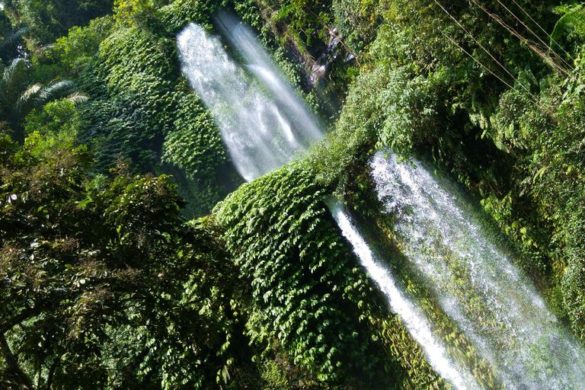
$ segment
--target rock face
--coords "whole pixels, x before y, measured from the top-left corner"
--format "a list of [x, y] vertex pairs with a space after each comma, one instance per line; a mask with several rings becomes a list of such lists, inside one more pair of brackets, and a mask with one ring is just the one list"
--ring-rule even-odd
[[[331, 65], [339, 56], [341, 49], [340, 47], [342, 43], [342, 36], [338, 31], [336, 27], [329, 30], [330, 39], [324, 51], [310, 67], [309, 84], [311, 88], [315, 87], [321, 79], [325, 77], [328, 72]], [[350, 55], [347, 59], [351, 60], [354, 58]]]

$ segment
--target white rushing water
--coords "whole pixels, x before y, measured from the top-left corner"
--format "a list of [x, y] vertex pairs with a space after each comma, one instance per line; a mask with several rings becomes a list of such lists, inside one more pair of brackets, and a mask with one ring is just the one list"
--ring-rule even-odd
[[[181, 32], [177, 38], [183, 72], [193, 87], [210, 111], [221, 132], [222, 137], [237, 170], [245, 180], [249, 181], [285, 164], [322, 136], [315, 121], [291, 87], [287, 85], [267, 56], [259, 56], [258, 60], [247, 64], [256, 71], [250, 74], [230, 59], [219, 38], [211, 36], [199, 25], [191, 24]], [[246, 42], [249, 47], [260, 46], [245, 30], [234, 29], [229, 35], [238, 42]], [[261, 73], [263, 77], [252, 77], [254, 73]]]
[[[227, 14], [219, 14], [217, 21], [224, 35], [246, 63], [247, 72], [231, 60], [218, 38], [212, 36], [197, 24], [191, 24], [178, 35], [178, 47], [180, 52], [183, 71], [192, 86], [211, 112], [238, 172], [248, 181], [283, 165], [322, 137], [318, 122], [295, 91], [285, 80], [250, 30]], [[345, 237], [349, 240], [368, 274], [385, 294], [392, 310], [398, 314], [414, 339], [420, 344], [432, 367], [457, 388], [475, 388], [475, 383], [472, 376], [464, 369], [459, 368], [450, 358], [441, 340], [433, 334], [431, 325], [422, 311], [417, 308], [395, 282], [389, 270], [381, 265], [339, 204], [331, 205], [331, 210]]]
[[319, 140], [322, 136], [318, 120], [307, 107], [302, 98], [297, 94], [295, 90], [283, 76], [264, 48], [258, 41], [251, 29], [227, 12], [219, 12], [215, 19], [222, 34], [244, 60], [251, 72], [260, 80], [270, 93], [270, 97], [278, 104], [285, 113], [287, 117], [292, 119], [296, 127], [303, 130], [308, 140], [313, 141]]
[[560, 326], [532, 285], [513, 265], [505, 251], [499, 248], [474, 215], [465, 211], [466, 205], [457, 192], [436, 178], [419, 162], [400, 163], [395, 155], [378, 152], [371, 161], [371, 168], [379, 199], [385, 206], [387, 212], [396, 218], [395, 228], [403, 252], [436, 294], [443, 309], [459, 326], [474, 344], [480, 353], [492, 366], [506, 388], [531, 389], [576, 389], [585, 387], [585, 353]]
[[349, 216], [338, 202], [330, 202], [329, 207], [333, 216], [341, 230], [343, 235], [350, 243], [361, 264], [386, 297], [392, 311], [398, 315], [415, 341], [421, 345], [429, 363], [437, 373], [458, 389], [470, 389], [479, 388], [469, 370], [459, 366], [451, 359], [444, 344], [434, 336], [431, 325], [421, 310], [403, 293], [387, 266], [381, 261], [376, 256]]

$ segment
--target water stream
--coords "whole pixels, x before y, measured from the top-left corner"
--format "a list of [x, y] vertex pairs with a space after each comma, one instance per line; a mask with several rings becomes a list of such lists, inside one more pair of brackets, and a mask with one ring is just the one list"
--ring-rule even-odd
[[578, 389], [585, 383], [585, 355], [583, 350], [562, 328], [556, 319], [549, 311], [531, 283], [513, 264], [506, 250], [500, 247], [475, 214], [465, 210], [470, 209], [465, 201], [449, 183], [434, 176], [418, 161], [400, 163], [395, 155], [377, 152], [370, 164], [379, 200], [383, 202], [386, 212], [395, 218], [394, 226], [402, 251], [426, 281], [425, 285], [434, 291], [442, 308], [458, 325], [479, 351], [480, 355], [490, 363], [506, 388], [555, 389]]
[[[200, 25], [190, 24], [177, 38], [183, 72], [194, 89], [210, 111], [220, 131], [234, 165], [243, 178], [249, 181], [281, 166], [288, 162], [322, 136], [317, 125], [291, 87], [286, 88], [282, 77], [277, 72], [267, 56], [259, 56], [257, 61], [247, 64], [253, 71], [249, 72], [231, 60], [219, 38], [209, 35]], [[254, 38], [247, 36], [246, 30], [236, 29], [229, 35], [246, 42]], [[254, 47], [259, 44], [255, 42], [248, 45]], [[279, 95], [278, 99], [274, 99], [272, 95]], [[262, 74], [262, 78], [253, 75]]]
[[[459, 199], [436, 179], [419, 163], [399, 164], [395, 157], [378, 153], [370, 162], [378, 196], [385, 206], [385, 212], [396, 217], [396, 231], [404, 254], [437, 295], [441, 307], [474, 344], [480, 353], [496, 370], [503, 384], [510, 388], [577, 388], [585, 382], [585, 356], [581, 348], [564, 333], [529, 282], [513, 266], [506, 254], [487, 238], [477, 222], [465, 211]], [[249, 29], [228, 14], [218, 14], [216, 22], [225, 39], [244, 61], [242, 66], [231, 59], [219, 38], [210, 34], [199, 25], [191, 24], [177, 37], [183, 71], [193, 88], [208, 108], [220, 130], [234, 165], [245, 180], [250, 181], [289, 162], [322, 137], [319, 123]], [[450, 357], [442, 339], [434, 334], [431, 323], [394, 278], [390, 270], [372, 250], [343, 207], [334, 201], [329, 207], [344, 236], [351, 244], [363, 267], [387, 298], [391, 310], [399, 316], [411, 335], [421, 346], [432, 368], [456, 388], [476, 388], [476, 383], [468, 368], [462, 367]]]
[[432, 327], [425, 315], [408, 297], [401, 289], [399, 285], [384, 262], [376, 256], [350, 217], [339, 202], [330, 202], [329, 207], [333, 216], [341, 230], [343, 235], [351, 244], [361, 264], [388, 300], [391, 310], [399, 316], [413, 338], [421, 345], [430, 364], [435, 371], [458, 389], [470, 389], [479, 388], [469, 370], [460, 366], [451, 359], [444, 344], [433, 334]]
[[303, 100], [282, 74], [279, 69], [261, 44], [257, 40], [253, 31], [231, 14], [225, 12], [221, 12], [214, 18], [222, 34], [244, 60], [247, 67], [254, 76], [269, 90], [271, 100], [276, 102], [287, 117], [292, 119], [294, 126], [303, 131], [307, 142], [303, 145], [308, 146], [312, 143], [322, 138], [323, 134], [318, 120], [307, 107]]

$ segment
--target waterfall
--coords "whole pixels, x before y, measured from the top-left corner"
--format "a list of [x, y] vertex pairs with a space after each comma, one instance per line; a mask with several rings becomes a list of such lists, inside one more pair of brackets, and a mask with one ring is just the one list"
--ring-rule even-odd
[[422, 312], [400, 289], [390, 271], [375, 255], [339, 202], [330, 202], [329, 207], [333, 216], [340, 228], [344, 237], [349, 241], [364, 268], [386, 297], [392, 311], [399, 315], [402, 321], [415, 341], [421, 345], [430, 364], [436, 372], [452, 384], [456, 389], [479, 388], [471, 374], [468, 370], [458, 366], [449, 356], [443, 343], [434, 336], [430, 323]]
[[439, 299], [442, 308], [458, 325], [493, 368], [507, 388], [521, 388], [577, 389], [585, 383], [585, 355], [581, 347], [566, 334], [527, 278], [515, 268], [505, 250], [500, 248], [473, 213], [466, 211], [468, 207], [455, 189], [435, 177], [419, 161], [400, 163], [395, 155], [377, 152], [370, 164], [379, 200], [384, 204], [386, 213], [394, 217], [394, 227], [401, 249]]
[[[247, 72], [230, 59], [219, 38], [211, 36], [199, 25], [190, 24], [178, 36], [177, 40], [183, 72], [196, 92], [210, 111], [220, 131], [234, 165], [242, 177], [248, 181], [277, 168], [288, 162], [322, 136], [314, 119], [294, 92], [284, 81], [264, 52], [264, 56], [257, 54], [257, 60], [248, 64], [251, 71]], [[260, 45], [245, 30], [235, 29], [229, 35], [244, 46], [254, 48]], [[250, 60], [254, 59], [254, 53], [249, 53]]]
[[251, 30], [232, 15], [226, 12], [219, 12], [215, 18], [217, 24], [222, 34], [243, 59], [252, 73], [257, 77], [270, 92], [272, 98], [286, 113], [287, 117], [293, 119], [296, 126], [304, 131], [309, 142], [306, 146], [322, 137], [322, 133], [317, 119], [306, 106], [302, 98], [298, 95], [290, 84], [281, 74], [279, 70]]
[[[379, 200], [385, 205], [385, 211], [397, 221], [394, 227], [401, 250], [435, 295], [442, 309], [474, 345], [482, 358], [491, 364], [504, 386], [511, 388], [579, 388], [585, 381], [585, 356], [582, 350], [562, 329], [530, 283], [512, 264], [508, 255], [494, 243], [459, 197], [426, 170], [421, 163], [400, 164], [395, 156], [378, 153], [370, 162]], [[232, 61], [218, 37], [212, 36], [197, 24], [190, 24], [177, 37], [183, 72], [210, 112], [219, 128], [234, 165], [245, 180], [249, 181], [285, 164], [322, 137], [318, 122], [292, 87], [285, 79], [249, 29], [227, 14], [219, 14], [215, 21], [233, 49], [244, 61], [243, 67]], [[333, 202], [329, 207], [344, 236], [350, 243], [367, 273], [385, 295], [392, 311], [399, 315], [411, 336], [419, 343], [433, 369], [456, 388], [474, 388], [478, 385], [467, 368], [460, 367], [449, 354], [441, 338], [434, 333], [430, 321], [394, 278], [390, 270], [372, 250], [341, 205]]]
[[[303, 101], [283, 77], [249, 29], [227, 14], [219, 14], [216, 20], [224, 35], [246, 63], [246, 70], [231, 60], [218, 38], [210, 35], [201, 27], [192, 23], [179, 34], [177, 39], [183, 71], [190, 83], [212, 114], [236, 168], [245, 180], [249, 181], [285, 164], [322, 137], [318, 122], [306, 107]], [[392, 310], [398, 314], [412, 337], [419, 343], [433, 368], [457, 388], [474, 388], [475, 383], [471, 375], [464, 369], [459, 368], [449, 357], [442, 341], [434, 334], [427, 318], [399, 288], [388, 269], [383, 267], [374, 257], [368, 246], [339, 204], [332, 204], [330, 209], [343, 234], [350, 242], [368, 274], [385, 294]]]

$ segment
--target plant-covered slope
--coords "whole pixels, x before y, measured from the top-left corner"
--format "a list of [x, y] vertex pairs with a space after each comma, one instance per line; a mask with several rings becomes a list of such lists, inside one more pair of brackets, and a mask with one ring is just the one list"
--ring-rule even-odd
[[[79, 388], [306, 388], [445, 387], [397, 316], [391, 315], [329, 215], [324, 202], [334, 191], [355, 210], [373, 238], [391, 238], [392, 221], [380, 218], [367, 175], [367, 160], [376, 149], [390, 147], [404, 157], [415, 156], [428, 160], [462, 183], [520, 252], [518, 262], [546, 295], [549, 304], [581, 340], [585, 339], [585, 268], [583, 158], [584, 101], [583, 52], [583, 6], [554, 0], [504, 2], [493, 0], [339, 0], [314, 2], [282, 0], [139, 0], [43, 1], [7, 0], [0, 24], [2, 75], [0, 98], [0, 300], [0, 386]], [[212, 217], [185, 226], [175, 182], [189, 206], [187, 215], [205, 215], [241, 182], [231, 166], [219, 132], [208, 113], [182, 76], [174, 36], [191, 21], [213, 30], [212, 14], [220, 7], [231, 8], [256, 28], [297, 85], [326, 45], [334, 26], [341, 34], [343, 51], [322, 83], [344, 105], [334, 129], [306, 161], [291, 165], [240, 188], [216, 208]], [[392, 268], [449, 345], [458, 345], [486, 388], [496, 386], [493, 377], [420, 281], [411, 278], [395, 247], [396, 257]], [[310, 92], [312, 106], [329, 106], [322, 93]]]
[[[247, 335], [270, 355], [270, 347], [274, 342], [282, 346], [292, 362], [313, 373], [321, 383], [340, 385], [344, 388], [359, 388], [416, 387], [430, 385], [439, 388], [447, 386], [431, 369], [422, 351], [405, 328], [398, 317], [388, 312], [388, 307], [361, 268], [349, 245], [341, 236], [325, 203], [332, 198], [330, 187], [318, 184], [315, 170], [306, 164], [293, 164], [241, 187], [218, 206], [214, 213], [220, 226], [224, 227], [227, 246], [243, 278], [252, 288], [251, 316], [247, 326]], [[450, 325], [444, 325], [446, 332], [456, 333]], [[461, 343], [468, 343], [458, 336]]]
[[370, 340], [368, 318], [376, 308], [376, 293], [359, 268], [347, 244], [342, 241], [324, 203], [327, 192], [315, 184], [313, 171], [300, 167], [289, 167], [248, 184], [226, 199], [216, 211], [218, 223], [226, 229], [225, 237], [230, 251], [245, 280], [252, 285], [253, 309], [247, 331], [252, 339], [269, 346], [273, 339], [282, 344], [294, 363], [314, 371], [319, 380], [342, 383], [349, 378], [363, 378], [368, 384], [384, 374], [384, 363], [376, 357], [377, 346]]
[[[116, 164], [118, 159], [125, 159], [131, 162], [133, 169], [142, 172], [174, 172], [184, 194], [188, 194], [191, 214], [204, 215], [238, 180], [231, 169], [217, 129], [200, 102], [189, 88], [181, 75], [174, 37], [161, 28], [169, 8], [181, 7], [176, 3], [159, 11], [146, 6], [128, 9], [119, 4], [117, 10], [117, 23], [108, 25], [105, 35], [103, 24], [91, 25], [85, 29], [85, 35], [97, 35], [96, 40], [90, 42], [97, 52], [85, 57], [85, 64], [68, 60], [80, 51], [82, 30], [75, 30], [67, 37], [57, 42], [57, 58], [67, 59], [80, 74], [80, 81], [93, 99], [84, 107], [84, 125], [80, 134], [81, 141], [94, 145], [98, 169], [105, 170]], [[188, 9], [202, 17], [204, 7], [191, 2]], [[181, 25], [187, 24], [186, 15]]]

